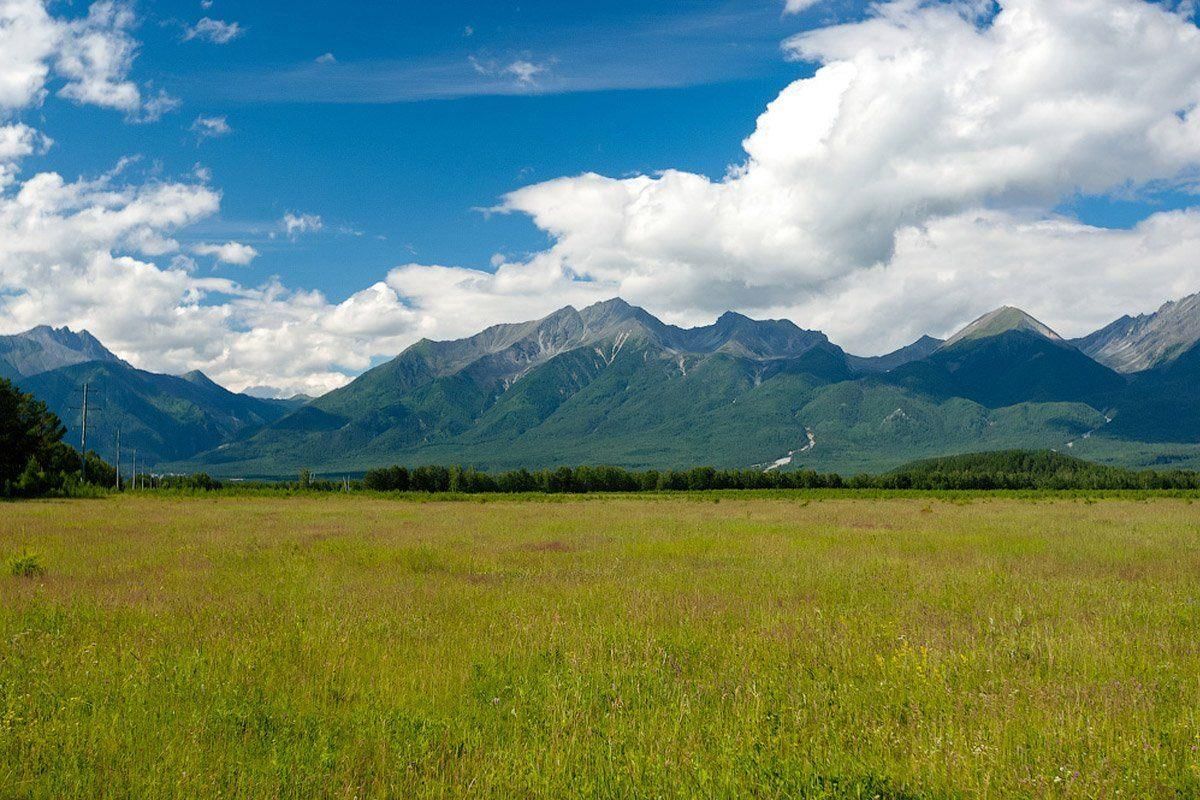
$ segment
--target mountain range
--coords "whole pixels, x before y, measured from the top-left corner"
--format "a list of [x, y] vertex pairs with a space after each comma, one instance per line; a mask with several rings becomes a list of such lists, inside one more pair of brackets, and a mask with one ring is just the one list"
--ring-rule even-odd
[[811, 468], [849, 473], [882, 470], [920, 458], [976, 451], [1018, 448], [1053, 449], [1120, 466], [1200, 466], [1200, 301], [1200, 295], [1165, 305], [1157, 314], [1123, 318], [1085, 338], [1069, 341], [1019, 309], [1004, 307], [983, 316], [945, 341], [926, 336], [892, 354], [867, 358], [848, 354], [822, 334], [785, 320], [757, 321], [730, 311], [711, 325], [687, 329], [666, 324], [617, 298], [582, 309], [564, 308], [536, 321], [494, 326], [470, 338], [445, 342], [423, 340], [347, 385], [315, 400], [271, 401], [228, 392], [197, 372], [179, 378], [142, 372], [120, 360], [87, 334], [43, 328], [0, 340], [0, 370], [46, 401], [73, 427], [81, 383], [105, 387], [103, 419], [122, 418], [123, 439], [161, 469], [253, 477], [284, 477], [306, 467], [320, 472], [353, 473], [384, 464], [461, 463], [487, 470], [601, 462], [639, 469], [698, 465], [771, 469]]
[[89, 415], [88, 449], [114, 460], [118, 429], [127, 459], [135, 449], [142, 464], [153, 465], [184, 458], [211, 449], [249, 429], [256, 429], [280, 418], [295, 406], [287, 401], [264, 400], [230, 392], [196, 371], [178, 377], [139, 370], [114, 355], [89, 333], [41, 326], [14, 336], [0, 336], [0, 374], [47, 403], [68, 428], [67, 441], [78, 447], [81, 442], [83, 387], [88, 385]]

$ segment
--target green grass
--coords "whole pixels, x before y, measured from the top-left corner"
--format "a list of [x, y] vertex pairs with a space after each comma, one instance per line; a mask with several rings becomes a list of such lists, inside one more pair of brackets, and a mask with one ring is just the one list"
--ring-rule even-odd
[[37, 551], [41, 576], [0, 575], [0, 798], [433, 797], [1192, 798], [1200, 794], [1200, 506], [1185, 498], [854, 497], [800, 494], [787, 496], [608, 497], [411, 502], [371, 497], [129, 497], [0, 505], [0, 563]]
[[46, 572], [40, 563], [39, 556], [35, 553], [24, 553], [12, 559], [10, 563], [10, 571], [13, 576], [18, 577], [34, 578], [43, 576]]

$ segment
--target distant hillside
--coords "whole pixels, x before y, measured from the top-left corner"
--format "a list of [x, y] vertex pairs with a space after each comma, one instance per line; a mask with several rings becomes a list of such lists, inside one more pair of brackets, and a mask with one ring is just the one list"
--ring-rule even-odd
[[1145, 442], [1200, 442], [1200, 344], [1158, 367], [1133, 375], [1128, 388], [1123, 394], [1120, 412], [1106, 432], [1112, 436], [1127, 440]]
[[926, 358], [944, 344], [943, 340], [928, 336], [924, 336], [915, 342], [886, 355], [871, 357], [863, 357], [848, 355], [848, 362], [855, 371], [866, 373], [882, 373], [887, 372], [912, 362], [921, 360]]
[[90, 385], [89, 446], [110, 461], [115, 458], [116, 432], [120, 428], [122, 447], [127, 457], [136, 448], [140, 462], [148, 467], [166, 461], [180, 459], [214, 447], [247, 430], [272, 422], [291, 409], [286, 405], [232, 393], [197, 372], [178, 377], [140, 371], [120, 361], [93, 361], [67, 366], [22, 378], [18, 382], [22, 389], [45, 401], [68, 427], [67, 441], [78, 448], [80, 442], [82, 385]]
[[[1169, 488], [1169, 480], [1157, 479], [1129, 470], [1098, 464], [1052, 451], [1000, 451], [935, 458], [908, 464], [884, 476], [876, 476], [868, 480], [876, 486], [921, 489], [1078, 489], [1097, 488], [1114, 489], [1159, 486]], [[1195, 484], [1194, 477], [1177, 483], [1190, 487]]]

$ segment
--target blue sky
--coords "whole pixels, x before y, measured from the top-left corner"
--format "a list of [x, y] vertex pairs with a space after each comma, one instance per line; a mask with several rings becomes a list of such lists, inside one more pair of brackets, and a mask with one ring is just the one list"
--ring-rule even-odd
[[[174, 178], [204, 165], [223, 194], [220, 214], [182, 232], [181, 242], [232, 239], [254, 246], [262, 255], [247, 267], [201, 263], [201, 268], [251, 283], [278, 274], [292, 286], [319, 289], [337, 301], [399, 264], [415, 261], [486, 268], [495, 253], [518, 257], [546, 246], [548, 238], [523, 216], [481, 214], [507, 192], [533, 182], [590, 171], [617, 177], [675, 167], [719, 178], [729, 165], [744, 160], [741, 144], [770, 100], [792, 80], [812, 73], [812, 66], [786, 60], [779, 43], [804, 27], [861, 15], [861, 2], [830, 2], [817, 11], [785, 16], [780, 0], [585, 2], [523, 0], [519, 2], [239, 3], [217, 0], [209, 7], [173, 0], [139, 5], [141, 51], [132, 75], [180, 98], [182, 106], [156, 124], [130, 125], [108, 110], [51, 101], [39, 110], [39, 124], [57, 145], [28, 166], [73, 176], [103, 173], [126, 156], [140, 157], [128, 173]], [[242, 33], [224, 44], [182, 39], [187, 28], [204, 17], [237, 23]], [[278, 221], [288, 212], [320, 215], [322, 231], [291, 240], [278, 236]], [[201, 139], [189, 129], [198, 116], [226, 118], [230, 134]], [[527, 83], [502, 69], [520, 61], [543, 68]]]
[[231, 387], [320, 394], [424, 338], [446, 339], [619, 295], [678, 325], [707, 324], [726, 310], [795, 321], [862, 355], [886, 352], [928, 334], [943, 336], [999, 305], [1018, 305], [1071, 337], [1200, 289], [1200, 34], [1191, 0], [813, 0], [318, 2], [203, 0], [6, 0], [0, 15], [0, 333], [46, 324], [87, 328], [125, 359], [156, 372], [203, 370]]

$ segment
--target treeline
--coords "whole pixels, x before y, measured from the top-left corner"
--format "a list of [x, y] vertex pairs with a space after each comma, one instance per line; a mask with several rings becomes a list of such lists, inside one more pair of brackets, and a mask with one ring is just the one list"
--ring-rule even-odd
[[[888, 473], [848, 477], [806, 470], [788, 472], [752, 470], [719, 470], [708, 466], [684, 470], [634, 470], [605, 466], [562, 467], [533, 471], [523, 469], [492, 474], [468, 467], [430, 465], [414, 467], [394, 466], [370, 470], [360, 479], [321, 479], [304, 470], [298, 480], [286, 482], [237, 482], [237, 489], [260, 491], [345, 492], [361, 491], [442, 494], [530, 493], [572, 494], [636, 492], [692, 492], [722, 490], [797, 490], [830, 489], [934, 491], [1044, 490], [1200, 490], [1200, 473], [1185, 471], [1134, 471], [1095, 464], [1052, 452], [1008, 451], [950, 457], [917, 462]], [[148, 487], [188, 491], [219, 491], [229, 486], [205, 474], [158, 477]]]
[[840, 476], [820, 474], [814, 471], [766, 472], [759, 470], [719, 470], [709, 467], [699, 467], [683, 471], [632, 471], [617, 467], [598, 466], [562, 467], [538, 471], [520, 470], [492, 474], [469, 468], [436, 466], [406, 467], [394, 466], [368, 471], [363, 478], [363, 488], [374, 491], [397, 491], [469, 493], [583, 493], [610, 492], [844, 488], [846, 484]]
[[55, 494], [76, 494], [86, 485], [110, 486], [116, 479], [116, 471], [93, 452], [88, 452], [86, 467], [77, 450], [63, 442], [65, 429], [58, 417], [49, 410], [45, 403], [18, 389], [10, 380], [0, 378], [0, 497], [34, 497]]
[[1200, 490], [1200, 473], [1189, 471], [1138, 471], [1102, 465], [1050, 451], [999, 451], [944, 457], [916, 462], [889, 473], [867, 476], [856, 476], [846, 484], [852, 488], [921, 490]]
[[469, 468], [426, 466], [410, 469], [398, 466], [368, 471], [361, 484], [371, 491], [396, 491], [469, 493], [592, 493], [599, 492], [828, 489], [928, 490], [1200, 490], [1200, 473], [1187, 471], [1136, 471], [1100, 465], [1052, 452], [1007, 451], [950, 457], [918, 462], [888, 473], [844, 478], [838, 474], [807, 471], [718, 470], [707, 466], [681, 471], [631, 471], [616, 467], [561, 467], [552, 470], [503, 472], [494, 475]]

